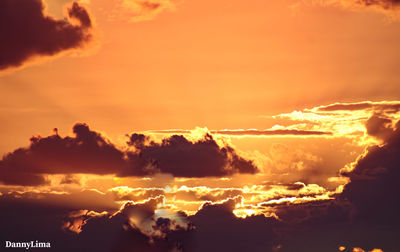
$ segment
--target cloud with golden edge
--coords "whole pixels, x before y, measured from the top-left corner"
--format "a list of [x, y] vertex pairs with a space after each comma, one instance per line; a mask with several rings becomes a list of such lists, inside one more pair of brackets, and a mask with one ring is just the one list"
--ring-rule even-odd
[[366, 145], [376, 143], [367, 132], [365, 125], [370, 118], [374, 115], [380, 115], [390, 120], [395, 120], [400, 118], [400, 101], [385, 101], [379, 102], [363, 101], [365, 102], [347, 103], [336, 103], [328, 105], [315, 107], [310, 109], [305, 109], [298, 111], [294, 111], [290, 113], [283, 113], [278, 115], [272, 116], [272, 118], [292, 121], [294, 124], [290, 127], [295, 127], [299, 129], [332, 132], [334, 137], [342, 137], [340, 136], [355, 138], [360, 145]]

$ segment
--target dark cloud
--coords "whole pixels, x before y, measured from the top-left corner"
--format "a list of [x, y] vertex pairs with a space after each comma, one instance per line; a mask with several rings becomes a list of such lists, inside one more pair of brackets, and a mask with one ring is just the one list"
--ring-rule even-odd
[[[345, 246], [348, 252], [357, 246], [369, 252], [374, 248], [380, 248], [386, 252], [398, 252], [398, 243], [400, 219], [400, 205], [398, 198], [400, 191], [400, 124], [398, 121], [392, 132], [381, 145], [371, 147], [355, 162], [353, 170], [341, 173], [350, 179], [342, 193], [338, 193], [331, 199], [317, 200], [300, 203], [287, 201], [283, 202], [264, 203], [256, 206], [277, 214], [278, 219], [261, 215], [256, 215], [239, 218], [232, 213], [236, 204], [241, 203], [241, 196], [233, 198], [220, 203], [205, 203], [195, 215], [187, 216], [183, 213], [161, 215], [157, 209], [159, 204], [163, 205], [163, 197], [153, 198], [143, 203], [128, 202], [116, 213], [95, 214], [87, 211], [80, 215], [69, 216], [70, 210], [79, 209], [77, 203], [72, 207], [55, 204], [39, 204], [42, 197], [26, 200], [27, 196], [5, 195], [0, 196], [0, 221], [6, 225], [0, 228], [3, 239], [27, 240], [38, 239], [46, 240], [54, 238], [58, 251], [101, 251], [186, 251], [190, 252], [205, 251], [215, 252], [220, 251], [277, 251], [281, 252], [338, 251], [339, 246]], [[144, 137], [136, 135], [129, 142], [140, 152], [152, 146], [159, 148], [164, 144], [169, 147], [175, 139], [167, 138], [163, 143], [155, 143]], [[303, 189], [305, 185], [297, 184], [291, 185], [281, 185], [294, 190]], [[60, 229], [60, 223], [69, 223], [66, 230]], [[81, 201], [81, 205], [90, 210], [95, 206], [84, 205], [85, 201]], [[82, 231], [78, 234], [71, 231], [76, 226]], [[211, 141], [210, 136], [200, 141]], [[178, 139], [179, 146], [185, 141]], [[86, 135], [91, 135], [83, 129]]]
[[[137, 134], [132, 134], [129, 144], [136, 148], [136, 152], [132, 153], [128, 153], [128, 160], [132, 161], [131, 167], [142, 166], [142, 173], [154, 173], [156, 172], [169, 173], [177, 177], [189, 177], [228, 176], [237, 173], [255, 173], [259, 171], [252, 161], [247, 160], [239, 156], [234, 149], [228, 146], [220, 147], [210, 134], [206, 134], [203, 139], [193, 142], [190, 141], [183, 136], [176, 135], [163, 139], [161, 143], [150, 142], [148, 145], [144, 143], [146, 138]], [[137, 169], [128, 169], [123, 175], [127, 176], [132, 175], [136, 175]]]
[[394, 9], [398, 8], [400, 4], [400, 0], [357, 0], [356, 2], [365, 6], [379, 6], [385, 9]]
[[341, 7], [348, 10], [358, 10], [363, 9], [376, 11], [381, 12], [387, 14], [391, 18], [398, 19], [398, 13], [397, 13], [400, 9], [400, 0], [321, 0], [317, 1], [313, 0], [307, 0], [306, 2], [323, 6], [327, 6]]
[[385, 141], [389, 140], [389, 139], [393, 134], [394, 130], [392, 127], [392, 122], [388, 117], [387, 119], [384, 115], [375, 114], [369, 118], [366, 123], [366, 125], [367, 133], [372, 136], [376, 137]]
[[30, 200], [19, 198], [19, 199], [12, 196], [4, 195], [0, 197], [0, 220], [1, 226], [0, 231], [1, 243], [4, 244], [6, 240], [11, 241], [29, 241], [34, 240], [45, 241], [51, 241], [53, 249], [61, 248], [71, 242], [73, 237], [65, 236], [61, 228], [63, 219], [67, 216], [70, 210], [66, 205], [50, 205], [45, 202], [41, 202], [38, 200]]
[[[274, 207], [281, 220], [290, 224], [286, 229], [286, 237], [282, 242], [282, 252], [291, 251], [332, 251], [340, 245], [348, 248], [355, 247], [360, 247], [367, 251], [377, 248], [392, 252], [398, 251], [398, 227], [400, 223], [400, 203], [397, 199], [400, 192], [400, 123], [398, 122], [391, 132], [385, 132], [383, 145], [372, 146], [358, 159], [351, 171], [342, 171], [342, 175], [347, 177], [351, 180], [344, 188], [342, 193], [337, 194], [334, 199], [300, 204], [278, 204]], [[386, 131], [387, 127], [381, 125], [393, 124], [385, 118], [381, 118], [374, 115], [367, 125], [368, 131], [375, 136], [381, 136], [382, 131]]]
[[42, 174], [63, 174], [80, 173], [103, 174], [112, 174], [124, 168], [125, 163], [123, 158], [124, 153], [116, 148], [115, 146], [98, 133], [90, 130], [88, 126], [84, 124], [77, 124], [73, 127], [74, 137], [61, 137], [57, 134], [46, 137], [35, 136], [31, 138], [31, 143], [29, 148], [21, 148], [4, 156], [0, 163], [0, 168], [1, 172], [0, 179], [4, 184], [33, 185], [37, 185], [47, 183]]
[[[69, 49], [80, 48], [90, 41], [92, 37], [91, 32], [92, 22], [87, 10], [75, 1], [68, 9], [68, 19], [58, 20], [44, 13], [44, 4], [42, 0], [0, 0], [0, 36], [3, 38], [0, 44], [0, 70], [20, 66], [30, 59], [36, 56], [51, 56]], [[73, 23], [78, 21], [78, 24]]]
[[153, 11], [158, 9], [163, 5], [159, 2], [143, 1], [141, 1], [137, 3], [141, 6], [141, 7], [150, 11]]
[[158, 217], [155, 213], [156, 205], [161, 202], [163, 198], [154, 198], [140, 204], [127, 203], [118, 211], [113, 214], [109, 212], [100, 213], [86, 210], [77, 210], [67, 204], [55, 205], [39, 199], [28, 199], [24, 196], [18, 198], [13, 195], [2, 195], [0, 199], [0, 223], [2, 223], [0, 230], [1, 242], [10, 241], [27, 241], [36, 240], [50, 242], [53, 251], [89, 251], [108, 252], [112, 251], [126, 252], [130, 251], [153, 252], [159, 252], [174, 251], [177, 245], [175, 241], [164, 239], [165, 235], [172, 232], [184, 231], [191, 228], [186, 222], [186, 215], [178, 213], [171, 217]]
[[146, 145], [145, 144], [150, 142], [150, 137], [147, 136], [142, 134], [133, 133], [130, 137], [129, 135], [129, 142], [128, 140], [127, 144], [133, 146], [138, 149], [142, 148]]
[[[351, 182], [346, 185], [341, 196], [353, 202], [357, 208], [360, 215], [370, 219], [374, 219], [382, 223], [391, 224], [395, 223], [400, 224], [400, 219], [398, 215], [400, 211], [400, 202], [396, 199], [400, 193], [400, 123], [398, 122], [390, 135], [387, 131], [384, 139], [385, 143], [380, 146], [374, 146], [369, 148], [364, 156], [357, 160], [353, 170], [349, 172], [342, 172], [343, 175], [349, 177]], [[384, 124], [389, 123], [385, 120], [380, 121]], [[385, 130], [388, 128], [382, 128]]]
[[299, 190], [305, 187], [305, 184], [301, 183], [294, 183], [292, 184], [282, 184], [289, 190]]
[[70, 174], [68, 174], [64, 176], [61, 181], [60, 184], [78, 184], [79, 186], [80, 182], [79, 179]]
[[176, 135], [166, 138], [160, 143], [151, 142], [148, 137], [140, 134], [132, 134], [128, 143], [135, 151], [121, 150], [100, 134], [92, 130], [85, 124], [78, 123], [73, 127], [74, 137], [59, 137], [57, 130], [53, 135], [46, 137], [35, 136], [31, 138], [31, 145], [27, 148], [21, 148], [4, 156], [0, 163], [0, 181], [5, 184], [24, 185], [40, 185], [48, 183], [43, 175], [48, 174], [72, 174], [76, 173], [97, 174], [115, 174], [119, 176], [132, 176], [153, 175], [157, 173], [168, 173], [178, 177], [194, 177], [227, 176], [237, 173], [255, 173], [259, 170], [252, 162], [239, 156], [231, 146], [220, 147], [210, 135], [206, 135], [203, 139], [193, 142], [189, 141], [185, 137]]
[[[80, 249], [85, 246], [78, 244], [76, 233], [68, 232], [61, 227], [71, 219], [69, 215], [82, 209], [88, 209], [100, 212], [105, 211], [114, 212], [118, 210], [118, 205], [113, 202], [112, 199], [108, 200], [100, 193], [90, 190], [85, 191], [72, 193], [70, 194], [50, 193], [28, 192], [24, 193], [20, 192], [5, 192], [0, 195], [0, 221], [1, 225], [0, 230], [0, 240], [3, 245], [5, 241], [28, 241], [35, 240], [47, 242], [51, 242], [51, 251], [85, 251]], [[93, 243], [92, 246], [97, 246]]]
[[81, 26], [84, 28], [88, 28], [92, 27], [92, 22], [88, 13], [86, 9], [81, 6], [76, 2], [75, 1], [72, 5], [72, 7], [68, 10], [68, 14], [70, 18], [74, 18], [79, 21]]
[[[180, 213], [168, 217], [157, 214], [156, 210], [159, 204], [163, 204], [163, 197], [157, 197], [142, 203], [127, 202], [117, 213], [96, 214], [87, 211], [71, 215], [69, 211], [77, 209], [77, 205], [72, 206], [49, 204], [39, 204], [40, 197], [36, 197], [34, 201], [23, 200], [19, 197], [13, 197], [13, 200], [4, 201], [5, 196], [0, 197], [0, 209], [6, 212], [1, 217], [8, 226], [21, 228], [22, 232], [2, 230], [3, 237], [7, 240], [11, 237], [17, 240], [23, 238], [29, 240], [43, 237], [55, 240], [56, 251], [69, 251], [73, 248], [79, 251], [173, 251], [208, 251], [212, 252], [223, 251], [278, 251], [282, 252], [299, 251], [338, 251], [338, 246], [345, 246], [350, 252], [352, 247], [360, 247], [369, 251], [375, 248], [381, 248], [386, 252], [396, 252], [398, 247], [398, 205], [395, 192], [388, 193], [388, 189], [380, 189], [373, 181], [371, 190], [366, 189], [369, 185], [370, 173], [367, 172], [368, 178], [361, 176], [364, 184], [358, 185], [353, 170], [350, 182], [342, 194], [337, 195], [335, 199], [319, 200], [302, 203], [266, 203], [258, 205], [276, 213], [279, 219], [257, 215], [239, 218], [232, 213], [236, 204], [241, 203], [241, 197], [232, 198], [221, 203], [205, 203], [195, 215], [190, 216]], [[60, 231], [60, 223], [66, 223], [64, 232]], [[73, 232], [74, 226], [81, 230], [79, 234]], [[391, 201], [383, 196], [386, 195], [393, 197]], [[355, 169], [366, 169], [360, 165]], [[357, 200], [363, 195], [362, 201]], [[372, 191], [378, 191], [375, 196]], [[389, 206], [396, 209], [388, 209]]]
[[371, 146], [356, 162], [352, 171], [343, 171], [342, 175], [350, 178], [350, 182], [344, 186], [343, 192], [336, 195], [334, 199], [297, 204], [279, 204], [269, 207], [274, 207], [279, 218], [289, 226], [284, 226], [286, 238], [281, 241], [282, 247], [281, 252], [292, 251], [337, 251], [338, 246], [344, 246], [349, 250], [353, 247], [360, 247], [369, 252], [374, 248], [380, 248], [386, 252], [393, 252], [398, 251], [398, 242], [400, 219], [399, 215], [400, 209], [400, 203], [397, 199], [400, 192], [400, 125], [399, 121], [392, 129], [387, 125], [392, 125], [391, 120], [374, 115], [368, 120], [367, 127], [368, 131], [371, 135], [381, 137], [384, 131], [383, 145]]
[[158, 216], [156, 212], [157, 205], [162, 203], [163, 197], [159, 197], [150, 199], [143, 203], [136, 203], [128, 202], [117, 212], [113, 214], [102, 214], [88, 215], [87, 213], [81, 216], [75, 216], [75, 218], [81, 218], [81, 231], [76, 237], [75, 243], [73, 247], [84, 249], [99, 251], [172, 251], [177, 245], [173, 238], [166, 239], [167, 236], [173, 232], [185, 232], [193, 228], [184, 213], [178, 212], [167, 217]]
[[10, 203], [14, 202], [27, 204], [28, 203], [33, 203], [45, 206], [46, 204], [50, 208], [61, 208], [69, 211], [73, 211], [83, 209], [88, 209], [93, 210], [99, 212], [106, 211], [110, 211], [114, 212], [120, 208], [118, 204], [114, 202], [114, 198], [110, 195], [106, 195], [99, 192], [95, 190], [83, 190], [69, 193], [51, 192], [37, 192], [33, 191], [29, 192], [8, 191], [4, 191], [3, 195], [0, 199], [6, 203]]
[[193, 224], [195, 228], [189, 232], [191, 232], [188, 238], [184, 239], [182, 246], [185, 251], [208, 251], [212, 252], [225, 251], [251, 251], [255, 252], [262, 251], [266, 252], [273, 251], [274, 243], [277, 237], [273, 230], [277, 222], [276, 218], [267, 218], [261, 215], [248, 217], [243, 219], [235, 216], [232, 212], [236, 204], [240, 202], [240, 198], [237, 197], [220, 204], [216, 204], [206, 203], [194, 216], [190, 216], [189, 219]]

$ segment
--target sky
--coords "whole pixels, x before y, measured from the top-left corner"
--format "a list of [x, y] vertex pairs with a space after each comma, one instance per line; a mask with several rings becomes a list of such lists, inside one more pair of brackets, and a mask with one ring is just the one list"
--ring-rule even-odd
[[400, 2], [396, 0], [333, 0], [216, 1], [150, 0], [0, 0], [0, 209], [2, 243], [32, 241], [49, 242], [53, 251], [153, 251], [178, 252], [208, 251], [313, 251], [392, 252], [399, 251], [398, 241], [400, 177], [400, 73], [397, 68], [400, 63]]

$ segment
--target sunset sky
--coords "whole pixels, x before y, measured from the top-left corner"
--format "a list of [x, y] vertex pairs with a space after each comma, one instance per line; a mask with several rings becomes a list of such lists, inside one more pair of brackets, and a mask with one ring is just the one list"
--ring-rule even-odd
[[277, 0], [273, 1], [143, 0], [0, 0], [0, 225], [1, 243], [31, 241], [51, 242], [52, 247], [43, 251], [239, 252], [243, 251], [300, 252], [340, 251], [363, 252], [399, 252], [400, 189], [400, 0]]

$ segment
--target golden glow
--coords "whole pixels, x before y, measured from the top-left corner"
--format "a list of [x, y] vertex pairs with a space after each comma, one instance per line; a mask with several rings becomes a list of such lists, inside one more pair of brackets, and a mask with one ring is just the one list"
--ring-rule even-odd
[[251, 216], [256, 214], [256, 211], [252, 209], [236, 209], [232, 211], [234, 212], [233, 213], [238, 217], [242, 218], [246, 218], [247, 216]]

